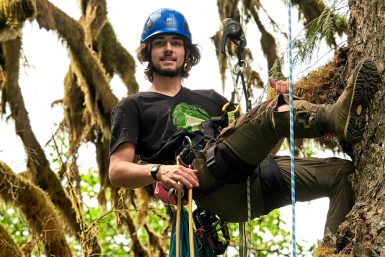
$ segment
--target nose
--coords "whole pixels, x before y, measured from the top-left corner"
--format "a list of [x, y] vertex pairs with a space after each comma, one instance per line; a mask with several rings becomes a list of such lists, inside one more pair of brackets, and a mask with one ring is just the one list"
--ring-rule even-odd
[[171, 42], [167, 41], [166, 40], [165, 49], [167, 51], [171, 51], [172, 50], [172, 46]]

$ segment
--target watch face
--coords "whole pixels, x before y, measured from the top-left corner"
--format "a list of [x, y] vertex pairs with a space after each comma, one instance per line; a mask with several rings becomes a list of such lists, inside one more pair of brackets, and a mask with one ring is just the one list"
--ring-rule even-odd
[[158, 164], [153, 166], [152, 167], [150, 171], [151, 172], [151, 176], [152, 176], [154, 180], [158, 180], [156, 176], [159, 170], [159, 167], [162, 166]]
[[153, 172], [157, 172], [159, 168], [160, 165], [154, 165], [153, 167], [152, 165], [151, 171]]

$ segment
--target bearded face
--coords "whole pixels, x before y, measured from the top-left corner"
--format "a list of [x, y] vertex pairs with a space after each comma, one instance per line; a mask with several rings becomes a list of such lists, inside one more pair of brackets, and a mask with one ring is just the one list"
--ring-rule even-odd
[[160, 35], [152, 40], [151, 49], [151, 56], [152, 64], [154, 69], [154, 73], [164, 76], [173, 77], [180, 75], [183, 69], [185, 55], [185, 51], [183, 38], [179, 36], [173, 35]]

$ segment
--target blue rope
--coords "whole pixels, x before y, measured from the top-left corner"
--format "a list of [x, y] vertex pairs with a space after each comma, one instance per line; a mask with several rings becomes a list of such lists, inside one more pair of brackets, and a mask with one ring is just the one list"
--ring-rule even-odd
[[296, 234], [295, 205], [296, 201], [295, 190], [295, 180], [294, 157], [294, 121], [293, 98], [293, 78], [292, 73], [293, 75], [292, 51], [292, 42], [291, 19], [291, 8], [292, 10], [291, 0], [288, 0], [288, 27], [289, 33], [288, 37], [289, 45], [288, 43], [289, 53], [289, 64], [290, 68], [289, 75], [289, 95], [290, 117], [290, 137], [291, 159], [291, 190], [292, 212], [292, 257], [296, 257]]

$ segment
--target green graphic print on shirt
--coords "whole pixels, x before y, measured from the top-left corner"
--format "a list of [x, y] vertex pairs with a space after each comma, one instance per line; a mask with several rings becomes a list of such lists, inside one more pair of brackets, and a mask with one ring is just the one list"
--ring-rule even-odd
[[185, 103], [181, 103], [176, 106], [172, 112], [172, 116], [173, 122], [177, 129], [184, 128], [188, 130], [190, 132], [195, 132], [201, 130], [201, 123], [204, 121], [208, 120], [210, 118], [208, 113], [204, 110], [198, 106], [194, 105], [190, 105]]

